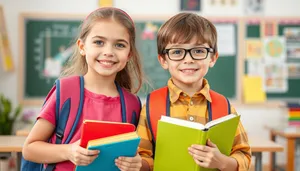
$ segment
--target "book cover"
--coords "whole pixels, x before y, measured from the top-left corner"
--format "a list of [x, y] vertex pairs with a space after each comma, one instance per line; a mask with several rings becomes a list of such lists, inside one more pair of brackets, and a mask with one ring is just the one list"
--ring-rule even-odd
[[188, 148], [193, 144], [205, 145], [208, 138], [215, 144], [217, 145], [221, 153], [229, 156], [231, 151], [237, 127], [240, 119], [240, 115], [231, 114], [224, 117], [209, 122], [205, 125], [199, 123], [163, 116], [159, 121], [158, 125], [154, 166], [155, 171], [165, 170], [180, 171], [204, 171], [215, 170], [203, 168], [197, 165], [194, 161], [192, 157], [188, 152]]
[[140, 142], [140, 138], [137, 134], [136, 132], [133, 132], [129, 133], [121, 134], [109, 137], [92, 140], [88, 142], [87, 148], [91, 150], [100, 150], [99, 156], [90, 164], [86, 166], [78, 166], [76, 167], [76, 171], [93, 171], [97, 170], [110, 171], [119, 171], [118, 167], [115, 164], [115, 159], [116, 159], [121, 156], [129, 157], [133, 157], [135, 156]]
[[80, 146], [86, 148], [89, 140], [92, 140], [107, 137], [120, 134], [127, 133], [135, 131], [135, 127], [134, 125], [129, 123], [111, 122], [106, 121], [90, 120], [84, 120], [83, 122], [81, 135], [81, 139]]

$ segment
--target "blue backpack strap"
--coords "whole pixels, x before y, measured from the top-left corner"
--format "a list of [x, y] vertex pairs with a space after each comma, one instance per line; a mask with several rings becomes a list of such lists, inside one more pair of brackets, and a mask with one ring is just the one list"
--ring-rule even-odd
[[[55, 131], [56, 136], [56, 140], [55, 144], [62, 144], [62, 141], [64, 136], [65, 130], [70, 113], [71, 105], [71, 98], [69, 98], [64, 102], [61, 101], [60, 95], [61, 87], [60, 80], [56, 80], [56, 90], [57, 88], [56, 95], [56, 123], [57, 123]], [[82, 76], [80, 76], [80, 95], [79, 106], [76, 114], [76, 118], [74, 122], [66, 140], [63, 144], [68, 144], [72, 138], [81, 116], [83, 104], [84, 94], [84, 80]], [[53, 164], [48, 164], [47, 169], [46, 167], [45, 171], [52, 171], [55, 169], [56, 163], [51, 163]], [[63, 103], [61, 110], [59, 110], [60, 104], [61, 103]]]
[[126, 107], [124, 95], [121, 87], [116, 83], [115, 84], [116, 86], [119, 94], [120, 96], [121, 108], [122, 122], [125, 123], [127, 122]]

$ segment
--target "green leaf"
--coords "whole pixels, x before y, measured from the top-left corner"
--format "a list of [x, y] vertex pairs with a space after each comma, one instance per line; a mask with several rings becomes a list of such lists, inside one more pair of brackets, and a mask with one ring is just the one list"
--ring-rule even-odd
[[12, 119], [14, 122], [16, 120], [21, 112], [22, 108], [21, 105], [18, 105], [16, 109], [15, 108], [15, 112]]

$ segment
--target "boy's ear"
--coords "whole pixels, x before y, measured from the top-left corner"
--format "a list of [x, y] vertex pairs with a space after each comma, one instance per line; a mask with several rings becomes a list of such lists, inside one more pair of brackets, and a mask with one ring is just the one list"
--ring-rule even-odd
[[209, 67], [212, 68], [215, 64], [219, 56], [217, 51], [211, 58], [211, 60], [209, 64]]
[[163, 69], [167, 70], [168, 68], [168, 64], [166, 60], [160, 55], [158, 55], [158, 60], [161, 65]]
[[80, 54], [83, 56], [85, 56], [84, 43], [81, 39], [78, 39], [77, 41], [77, 45], [79, 49]]

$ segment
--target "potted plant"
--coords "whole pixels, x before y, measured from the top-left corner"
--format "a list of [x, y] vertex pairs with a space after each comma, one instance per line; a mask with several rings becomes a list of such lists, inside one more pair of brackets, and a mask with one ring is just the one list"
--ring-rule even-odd
[[11, 135], [12, 133], [14, 123], [21, 111], [21, 106], [19, 105], [14, 109], [14, 113], [13, 114], [11, 101], [2, 94], [0, 94], [0, 135]]

